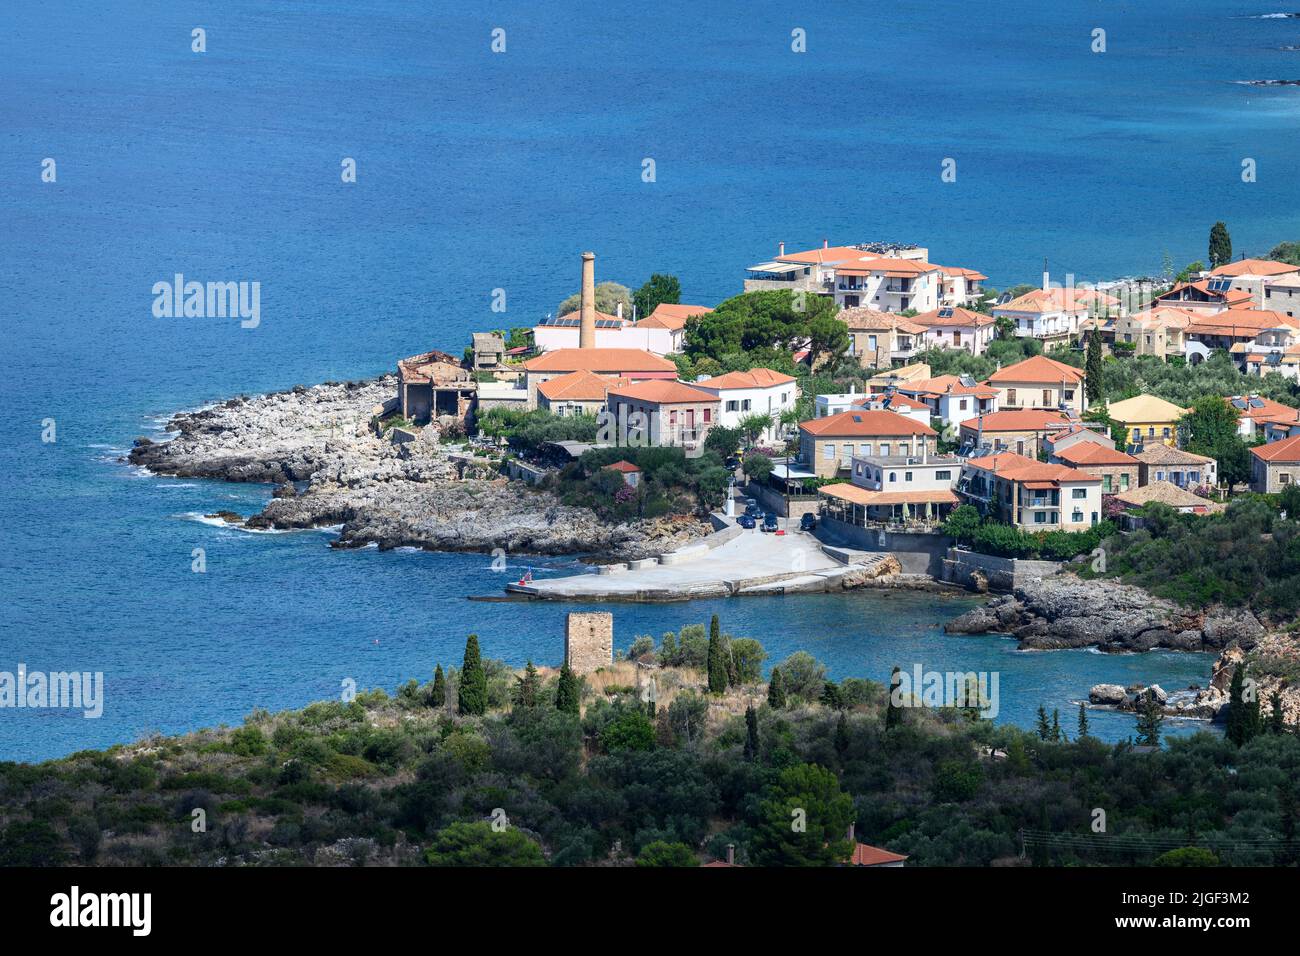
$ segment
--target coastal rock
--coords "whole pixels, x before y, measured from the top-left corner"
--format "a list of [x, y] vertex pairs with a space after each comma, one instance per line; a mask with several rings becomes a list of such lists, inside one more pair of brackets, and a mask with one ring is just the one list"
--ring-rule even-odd
[[[212, 407], [173, 416], [166, 429], [175, 436], [166, 442], [138, 439], [127, 460], [156, 474], [275, 484], [275, 490], [261, 514], [236, 519], [251, 529], [298, 529], [341, 525], [336, 547], [418, 547], [434, 550], [552, 554], [590, 554], [624, 560], [651, 556], [689, 544], [712, 530], [707, 523], [689, 515], [619, 524], [606, 523], [589, 509], [564, 505], [555, 495], [498, 477], [489, 462], [460, 463], [448, 456], [435, 428], [421, 429], [416, 440], [394, 444], [371, 427], [375, 408], [387, 408], [397, 388], [392, 375], [365, 382], [330, 383], [248, 398], [241, 396]], [[300, 492], [292, 482], [306, 483]]]
[[1111, 705], [1118, 705], [1126, 699], [1126, 691], [1122, 686], [1114, 684], [1096, 684], [1089, 690], [1089, 701], [1094, 704]]
[[1249, 610], [1231, 608], [1216, 608], [1206, 614], [1201, 630], [1205, 644], [1213, 648], [1222, 648], [1234, 643], [1246, 650], [1252, 649], [1265, 632], [1264, 627]]

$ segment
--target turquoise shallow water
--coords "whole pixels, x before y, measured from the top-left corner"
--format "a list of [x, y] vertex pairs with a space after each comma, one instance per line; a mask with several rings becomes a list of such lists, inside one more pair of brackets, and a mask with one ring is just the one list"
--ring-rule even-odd
[[[504, 324], [489, 308], [495, 287], [508, 290], [507, 324], [532, 324], [576, 288], [578, 251], [598, 251], [598, 277], [638, 285], [652, 270], [680, 274], [686, 301], [711, 303], [738, 290], [743, 267], [771, 255], [776, 246], [893, 238], [928, 244], [937, 262], [981, 268], [997, 286], [1038, 276], [1042, 260], [1089, 279], [1158, 269], [1165, 249], [1178, 264], [1202, 256], [1209, 224], [1224, 217], [1241, 252], [1299, 237], [1300, 90], [1241, 87], [1236, 80], [1300, 77], [1300, 24], [1257, 3], [1088, 5], [928, 2], [817, 5], [580, 3], [553, 5], [316, 2], [113, 4], [73, 1], [0, 7], [0, 624], [0, 668], [105, 670], [111, 695], [102, 720], [0, 709], [0, 757], [33, 759], [163, 731], [234, 720], [254, 706], [289, 706], [334, 693], [342, 677], [388, 686], [458, 656], [468, 629], [508, 661], [559, 659], [562, 608], [469, 604], [464, 594], [495, 589], [485, 557], [331, 552], [322, 533], [248, 536], [177, 516], [227, 506], [251, 511], [268, 490], [141, 478], [111, 460], [160, 416], [232, 394], [383, 371], [399, 356], [436, 346], [459, 352], [472, 329]], [[1040, 701], [1065, 709], [1091, 682], [1154, 679], [1175, 687], [1207, 676], [1203, 656], [1022, 655], [1000, 638], [942, 638], [933, 627], [956, 612], [928, 597], [890, 594], [615, 609], [619, 642], [722, 612], [730, 630], [760, 638], [778, 655], [806, 646], [839, 674], [885, 675], [893, 662], [1003, 668], [1004, 718], [1026, 722]], [[178, 271], [197, 279], [261, 282], [262, 325], [249, 331], [228, 320], [155, 320], [150, 288]], [[1097, 726], [1114, 737], [1130, 733], [1126, 719], [1102, 715]], [[188, 572], [192, 547], [208, 549], [208, 574]], [[357, 158], [358, 183], [338, 181], [343, 156]], [[490, 54], [490, 30], [507, 29], [507, 54]], [[1108, 53], [1087, 52], [1095, 27], [1107, 29]], [[207, 29], [208, 53], [189, 51], [193, 27]], [[940, 183], [940, 162], [958, 159], [958, 182]], [[57, 160], [58, 183], [40, 183], [40, 161]], [[790, 52], [792, 28], [807, 30], [808, 53]], [[1241, 159], [1257, 160], [1258, 182], [1240, 182]], [[657, 183], [640, 181], [644, 158], [656, 159]], [[58, 441], [40, 442], [44, 419], [57, 422]]]

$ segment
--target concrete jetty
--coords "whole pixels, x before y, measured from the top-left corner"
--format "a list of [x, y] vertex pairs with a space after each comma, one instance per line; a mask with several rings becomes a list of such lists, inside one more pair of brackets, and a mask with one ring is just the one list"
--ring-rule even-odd
[[825, 546], [812, 534], [793, 530], [779, 535], [729, 524], [708, 538], [682, 549], [651, 558], [598, 567], [596, 572], [507, 585], [506, 590], [512, 594], [547, 600], [661, 602], [732, 596], [838, 591], [894, 571], [898, 564], [889, 554], [872, 554]]

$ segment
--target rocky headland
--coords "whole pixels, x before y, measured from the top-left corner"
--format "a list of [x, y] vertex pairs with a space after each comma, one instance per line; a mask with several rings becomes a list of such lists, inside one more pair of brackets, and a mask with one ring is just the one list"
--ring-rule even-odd
[[619, 524], [605, 523], [592, 510], [565, 505], [553, 494], [496, 476], [486, 467], [452, 457], [429, 427], [413, 441], [394, 443], [370, 425], [377, 408], [396, 394], [395, 375], [367, 381], [324, 384], [251, 397], [239, 397], [201, 410], [175, 414], [165, 428], [176, 435], [166, 442], [137, 438], [127, 460], [155, 474], [275, 484], [275, 491], [261, 512], [247, 517], [223, 513], [225, 520], [254, 529], [297, 529], [342, 526], [335, 547], [418, 547], [430, 550], [551, 554], [587, 554], [624, 560], [650, 556], [679, 547], [710, 532], [709, 524], [688, 515]]

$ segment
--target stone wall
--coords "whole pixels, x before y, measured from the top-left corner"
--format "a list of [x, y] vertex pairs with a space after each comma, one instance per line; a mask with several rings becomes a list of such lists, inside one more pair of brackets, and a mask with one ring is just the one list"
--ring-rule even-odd
[[946, 580], [943, 576], [944, 557], [953, 539], [949, 536], [937, 533], [921, 533], [891, 532], [881, 528], [865, 528], [823, 516], [819, 524], [822, 530], [818, 537], [825, 541], [862, 551], [889, 552], [897, 557], [904, 573], [913, 574], [927, 574], [937, 579]]
[[591, 673], [600, 668], [610, 666], [613, 659], [613, 615], [609, 612], [572, 612], [567, 615], [566, 625], [565, 660], [573, 671], [579, 675]]
[[1058, 562], [1015, 559], [983, 554], [951, 547], [942, 563], [942, 580], [980, 591], [990, 590], [1008, 592], [1025, 584], [1056, 574], [1064, 566]]

